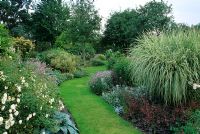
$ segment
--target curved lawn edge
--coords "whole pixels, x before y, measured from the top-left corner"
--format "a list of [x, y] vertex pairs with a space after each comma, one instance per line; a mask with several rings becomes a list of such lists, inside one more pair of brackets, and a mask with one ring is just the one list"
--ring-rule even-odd
[[[71, 113], [77, 124], [81, 134], [137, 134], [141, 133], [138, 129], [133, 127], [130, 123], [124, 120], [116, 114], [111, 106], [105, 102], [102, 98], [91, 93], [88, 86], [89, 77], [90, 76], [71, 80], [65, 82], [61, 84], [60, 88], [61, 92], [61, 95], [65, 104]], [[90, 75], [98, 71], [102, 71], [106, 69], [104, 65], [100, 67], [90, 67], [86, 68], [86, 70]]]

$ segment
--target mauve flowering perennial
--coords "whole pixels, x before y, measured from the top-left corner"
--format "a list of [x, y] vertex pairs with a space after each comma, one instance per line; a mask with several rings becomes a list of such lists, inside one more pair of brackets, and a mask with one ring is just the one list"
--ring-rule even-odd
[[92, 93], [93, 92], [98, 95], [101, 95], [102, 93], [103, 92], [109, 90], [113, 84], [113, 80], [112, 75], [113, 77], [113, 72], [111, 71], [101, 71], [103, 72], [98, 72], [94, 75], [92, 77], [89, 83]]
[[111, 71], [100, 71], [102, 72], [97, 72], [96, 74], [92, 76], [91, 82], [95, 82], [97, 79], [104, 78], [110, 78], [113, 74], [113, 72]]

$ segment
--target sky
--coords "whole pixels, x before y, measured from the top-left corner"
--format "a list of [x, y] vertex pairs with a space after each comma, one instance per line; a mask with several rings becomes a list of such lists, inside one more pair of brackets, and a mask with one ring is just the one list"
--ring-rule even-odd
[[[185, 23], [189, 25], [194, 25], [200, 23], [200, 0], [163, 0], [169, 4], [172, 4], [173, 11], [172, 13], [174, 17], [176, 23]], [[122, 11], [128, 8], [133, 9], [134, 9], [140, 5], [144, 5], [147, 2], [152, 0], [95, 0], [95, 5], [98, 10], [99, 10], [99, 14], [103, 17], [102, 23], [105, 24], [111, 13], [115, 11]], [[156, 0], [158, 1], [160, 0]]]

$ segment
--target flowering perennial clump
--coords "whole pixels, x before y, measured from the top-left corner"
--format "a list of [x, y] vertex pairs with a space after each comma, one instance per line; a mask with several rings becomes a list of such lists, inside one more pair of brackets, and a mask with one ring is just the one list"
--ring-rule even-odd
[[101, 71], [103, 72], [98, 72], [94, 75], [92, 77], [89, 83], [89, 85], [92, 91], [93, 92], [98, 95], [99, 95], [103, 94], [101, 93], [108, 90], [112, 87], [113, 83], [113, 72], [111, 71]]
[[33, 133], [34, 130], [41, 127], [46, 128], [53, 128], [55, 122], [50, 118], [53, 116], [54, 112], [59, 110], [61, 106], [60, 105], [60, 101], [54, 98], [58, 98], [57, 87], [56, 83], [52, 83], [46, 75], [35, 72], [34, 73], [34, 69], [30, 68], [28, 69], [24, 67], [19, 66], [11, 61], [9, 66], [4, 66], [3, 63], [5, 62], [0, 62], [0, 120], [0, 133], [6, 134], [7, 133]]

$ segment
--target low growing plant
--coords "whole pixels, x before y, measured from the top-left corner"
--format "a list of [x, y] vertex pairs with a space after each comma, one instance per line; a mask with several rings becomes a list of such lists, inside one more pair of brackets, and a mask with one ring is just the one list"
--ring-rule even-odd
[[92, 60], [90, 61], [93, 66], [102, 66], [106, 64], [106, 57], [102, 54], [96, 54], [94, 58], [90, 59]]
[[104, 92], [110, 90], [111, 86], [112, 88], [113, 83], [113, 79], [112, 75], [113, 75], [112, 71], [101, 71], [103, 72], [98, 72], [92, 76], [89, 82], [89, 86], [92, 92], [96, 94], [97, 95], [101, 95], [103, 91]]
[[184, 126], [177, 127], [172, 129], [175, 133], [179, 133], [190, 134], [196, 134], [200, 133], [200, 110], [195, 110], [191, 115], [189, 118], [189, 119]]

